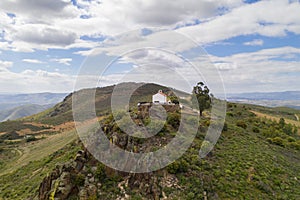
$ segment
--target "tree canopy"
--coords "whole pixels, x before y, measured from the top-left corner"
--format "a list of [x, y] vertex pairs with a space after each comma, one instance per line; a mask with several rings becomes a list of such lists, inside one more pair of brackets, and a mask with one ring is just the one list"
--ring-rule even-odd
[[200, 114], [201, 117], [205, 109], [209, 109], [211, 106], [211, 97], [209, 88], [202, 82], [198, 82], [196, 86], [194, 86], [193, 91], [194, 99], [198, 101], [195, 102], [194, 100], [194, 103], [197, 103], [199, 108]]

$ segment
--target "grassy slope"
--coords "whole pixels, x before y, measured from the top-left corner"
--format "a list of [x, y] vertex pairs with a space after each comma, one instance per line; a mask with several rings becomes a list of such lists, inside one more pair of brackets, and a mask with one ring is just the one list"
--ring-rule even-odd
[[20, 168], [13, 172], [5, 175], [0, 176], [0, 200], [5, 199], [12, 199], [16, 200], [18, 199], [22, 200], [31, 197], [35, 196], [37, 194], [37, 190], [41, 182], [45, 176], [53, 170], [56, 165], [60, 163], [64, 163], [74, 158], [74, 156], [80, 147], [75, 144], [77, 143], [72, 143], [65, 146], [61, 149], [57, 151], [49, 156], [44, 157], [36, 161], [32, 161], [27, 164], [21, 168]]
[[[64, 101], [58, 104], [53, 108], [49, 109], [46, 111], [26, 118], [26, 120], [32, 120], [46, 124], [57, 125], [68, 121], [72, 121], [73, 117], [72, 116], [72, 95], [68, 95], [64, 100]], [[157, 91], [161, 89], [167, 92], [171, 89], [155, 84], [148, 84], [144, 85], [141, 83], [122, 83], [118, 92], [119, 96], [123, 92], [125, 93], [135, 87], [140, 86], [132, 95], [130, 101], [131, 106], [135, 106], [139, 102], [151, 102], [152, 96], [153, 94], [157, 93]], [[97, 88], [96, 93], [95, 104], [97, 116], [105, 115], [110, 112], [111, 100], [111, 95], [114, 90], [114, 86], [107, 86], [109, 87]], [[182, 96], [186, 96], [189, 94], [174, 90]], [[79, 91], [83, 94], [89, 90], [89, 89]]]
[[19, 152], [19, 156], [15, 157], [11, 161], [6, 163], [6, 165], [1, 167], [1, 169], [0, 176], [14, 171], [21, 168], [29, 163], [33, 161], [36, 161], [44, 158], [47, 157], [56, 151], [57, 151], [73, 141], [77, 138], [76, 132], [74, 131], [69, 131], [63, 133], [51, 136], [48, 137], [48, 138], [29, 143], [24, 143], [26, 144], [21, 145], [15, 149]]
[[[251, 111], [263, 114], [270, 117], [284, 117], [288, 123], [292, 118], [293, 114], [298, 114], [296, 110], [282, 108], [278, 109], [266, 108], [258, 106], [231, 104], [228, 110], [226, 122], [228, 126], [228, 130], [223, 133], [214, 150], [211, 156], [199, 161], [198, 154], [203, 138], [203, 134], [199, 134], [189, 151], [180, 159], [168, 167], [168, 171], [175, 172], [182, 190], [174, 188], [164, 188], [164, 192], [168, 195], [171, 195], [172, 199], [202, 199], [204, 191], [208, 193], [209, 199], [219, 198], [222, 199], [299, 199], [300, 195], [300, 157], [299, 150], [285, 146], [281, 146], [268, 142], [266, 137], [262, 135], [263, 130], [267, 129], [272, 125], [269, 125], [267, 119], [259, 119], [260, 116], [255, 116]], [[16, 151], [9, 152], [0, 148], [0, 158], [4, 158], [5, 163], [0, 165], [1, 169], [11, 173], [0, 176], [0, 199], [24, 199], [35, 194], [41, 181], [46, 174], [52, 170], [57, 163], [65, 162], [73, 158], [79, 147], [74, 143], [71, 145], [66, 145], [75, 139], [72, 134], [69, 132], [36, 142], [29, 143], [29, 146], [23, 148], [16, 148]], [[59, 104], [54, 108], [29, 118], [37, 121], [41, 121], [53, 124], [60, 124], [66, 121], [70, 113], [69, 106], [71, 100], [69, 96], [64, 102]], [[18, 129], [18, 126], [25, 126], [22, 122], [12, 121], [0, 127], [4, 130], [8, 130], [11, 128]], [[237, 121], [244, 121], [247, 127], [243, 128], [237, 125]], [[49, 118], [49, 113], [54, 112], [57, 108], [58, 115]], [[98, 102], [106, 106], [107, 98], [104, 98]], [[260, 133], [253, 132], [253, 127], [259, 127]], [[207, 120], [203, 120], [202, 127], [208, 125]], [[109, 90], [103, 90], [100, 92], [109, 92], [112, 88], [105, 88]], [[179, 169], [171, 170], [179, 163]], [[156, 92], [156, 87], [152, 87], [151, 91]], [[298, 141], [299, 137], [293, 136]], [[38, 127], [31, 127], [29, 128], [35, 129]], [[21, 165], [19, 160], [23, 161]], [[16, 166], [12, 163], [18, 163]]]
[[[270, 143], [262, 133], [256, 133], [252, 130], [254, 126], [261, 125], [260, 130], [262, 132], [270, 126], [263, 120], [253, 115], [248, 108], [241, 105], [236, 105], [228, 109], [229, 115], [225, 121], [228, 126], [228, 130], [224, 131], [213, 151], [211, 156], [199, 161], [198, 157], [198, 153], [203, 136], [198, 137], [194, 142], [193, 146], [189, 150], [180, 160], [172, 164], [169, 168], [173, 169], [175, 165], [182, 166], [188, 165], [187, 169], [183, 173], [177, 170], [176, 175], [180, 181], [179, 183], [183, 189], [181, 192], [176, 189], [165, 188], [166, 194], [173, 195], [173, 199], [203, 199], [205, 191], [208, 195], [208, 199], [300, 199], [300, 157], [299, 150]], [[244, 121], [247, 126], [244, 128], [237, 126], [237, 121]], [[299, 140], [299, 136], [292, 136], [295, 138]]]

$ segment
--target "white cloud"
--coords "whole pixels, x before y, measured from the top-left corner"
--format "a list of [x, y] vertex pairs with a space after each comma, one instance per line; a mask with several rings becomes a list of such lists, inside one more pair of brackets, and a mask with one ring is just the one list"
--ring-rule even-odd
[[153, 33], [145, 36], [140, 30], [135, 31], [127, 32], [123, 34], [108, 38], [107, 40], [103, 41], [100, 47], [95, 48], [92, 50], [80, 51], [76, 53], [86, 56], [91, 55], [96, 55], [104, 53], [110, 56], [118, 56], [123, 53], [128, 52], [134, 51], [141, 48], [153, 47], [161, 49], [168, 50], [172, 52], [180, 52], [191, 49], [192, 47], [196, 47], [196, 45], [192, 40], [181, 34], [171, 30], [171, 31], [163, 29], [153, 29]]
[[72, 5], [70, 1], [58, 0], [53, 0], [49, 1], [45, 0], [25, 0], [27, 1], [19, 0], [13, 0], [15, 1], [7, 0], [2, 0], [0, 4], [1, 4], [0, 11], [16, 14], [17, 19], [22, 18], [22, 20], [31, 23], [48, 23], [54, 20], [61, 19], [77, 17], [78, 13], [78, 9]]
[[223, 40], [242, 35], [258, 34], [261, 35], [274, 37], [279, 36], [285, 36], [287, 31], [299, 34], [300, 26], [298, 11], [300, 8], [300, 2], [295, 2], [291, 3], [287, 0], [276, 0], [272, 1], [262, 1], [257, 3], [245, 5], [232, 10], [230, 13], [220, 16], [218, 16], [206, 22], [195, 26], [185, 27], [178, 30], [181, 33], [188, 35], [199, 43], [204, 44]]
[[12, 93], [31, 93], [44, 91], [55, 92], [68, 92], [72, 91], [74, 83], [75, 77], [66, 74], [62, 74], [55, 72], [49, 72], [41, 70], [35, 70], [37, 71], [30, 70], [26, 70], [20, 73], [16, 73], [8, 70], [2, 72], [0, 67], [0, 77], [1, 75], [0, 84], [0, 92], [6, 92], [8, 91]]
[[[223, 0], [219, 1], [205, 0], [201, 1], [191, 0], [160, 1], [156, 0], [97, 0], [91, 1], [77, 0], [78, 6], [73, 5], [71, 0], [27, 0], [0, 0], [0, 50], [9, 51], [33, 52], [37, 50], [81, 48], [88, 49], [77, 53], [83, 55], [89, 55], [93, 53], [105, 53], [110, 56], [114, 56], [143, 47], [156, 47], [172, 52], [183, 52], [191, 49], [195, 44], [169, 31], [177, 27], [177, 33], [184, 34], [202, 44], [215, 44], [227, 39], [243, 35], [260, 35], [272, 37], [283, 37], [289, 32], [300, 34], [300, 24], [299, 15], [300, 5], [299, 1], [278, 0], [270, 1], [262, 1], [251, 4], [244, 4], [242, 0]], [[211, 56], [212, 60], [224, 76], [225, 81], [231, 90], [236, 89], [254, 90], [258, 88], [266, 90], [273, 88], [297, 88], [295, 75], [299, 74], [299, 49], [291, 47], [283, 47], [263, 50], [251, 53], [239, 53], [231, 56], [221, 57]], [[14, 63], [0, 60], [1, 90], [5, 90], [20, 91], [69, 90], [76, 77], [56, 72], [48, 72], [40, 70], [26, 70], [21, 73], [15, 73], [8, 70]], [[136, 64], [148, 62], [164, 63], [173, 65], [179, 62], [171, 57], [167, 58], [152, 52], [140, 52], [124, 58], [123, 62], [132, 62]], [[72, 58], [59, 58], [51, 52], [51, 62], [55, 62], [69, 66], [72, 62]], [[145, 35], [138, 31], [125, 34], [130, 30], [148, 27], [152, 27], [153, 34]], [[263, 46], [263, 40], [258, 39], [244, 43], [244, 45], [256, 45]], [[104, 77], [104, 83], [113, 83], [117, 76], [110, 76]], [[34, 59], [24, 59], [23, 62], [37, 63], [42, 62]], [[183, 67], [181, 72], [192, 76], [187, 68]], [[96, 37], [106, 38], [104, 42], [97, 42]], [[120, 36], [113, 36], [121, 32], [126, 32]], [[69, 57], [69, 55], [62, 54], [63, 57]], [[95, 51], [89, 50], [98, 47]], [[6, 14], [11, 13], [15, 15]]]
[[38, 64], [42, 64], [46, 62], [39, 61], [41, 60], [33, 59], [24, 59], [22, 61], [27, 63]]
[[[225, 85], [229, 93], [242, 92], [246, 92], [265, 91], [267, 92], [276, 90], [280, 91], [289, 90], [299, 90], [297, 82], [298, 78], [297, 77], [300, 72], [300, 48], [288, 47], [265, 49], [256, 52], [244, 53], [240, 53], [230, 56], [223, 57], [211, 56], [211, 60], [220, 71], [224, 80]], [[291, 57], [293, 61], [290, 60]]]
[[255, 40], [243, 43], [244, 45], [249, 46], [262, 46], [264, 43], [264, 41], [260, 39], [255, 39]]
[[46, 25], [36, 24], [29, 24], [25, 25], [22, 25], [17, 27], [17, 29], [13, 29], [8, 36], [7, 34], [5, 38], [6, 39], [12, 42], [12, 45], [16, 44], [16, 42], [21, 42], [29, 44], [31, 44], [33, 48], [39, 48], [39, 46], [47, 45], [49, 47], [57, 46], [60, 47], [64, 47], [71, 44], [75, 41], [77, 37], [76, 34], [62, 30], [52, 28]]
[[[251, 4], [244, 4], [242, 0], [225, 0], [217, 1], [205, 0], [201, 1], [189, 0], [164, 1], [156, 0], [131, 0], [77, 1], [78, 6], [73, 5], [71, 1], [67, 0], [41, 1], [37, 0], [31, 0], [27, 1], [19, 0], [12, 1], [6, 0], [2, 0], [0, 8], [2, 28], [5, 32], [4, 39], [11, 42], [10, 49], [16, 51], [23, 51], [28, 52], [38, 49], [46, 50], [49, 48], [56, 48], [65, 49], [78, 47], [93, 48], [98, 44], [94, 42], [84, 42], [80, 38], [84, 36], [97, 37], [110, 36], [126, 31], [147, 27], [162, 27], [167, 29], [171, 29], [178, 26], [184, 26], [176, 31], [187, 35], [199, 42], [204, 44], [221, 41], [235, 36], [253, 34], [259, 34], [273, 37], [286, 35], [286, 31], [300, 34], [300, 24], [298, 14], [300, 7], [300, 2], [291, 2], [287, 0], [264, 1]], [[193, 24], [195, 19], [202, 22], [199, 25], [195, 24], [193, 26], [183, 27], [187, 24]], [[6, 15], [8, 12], [17, 15], [11, 18]], [[219, 17], [220, 12], [225, 12]], [[228, 11], [219, 11], [223, 9]], [[83, 15], [88, 17], [83, 18]]]
[[52, 59], [50, 60], [61, 64], [63, 64], [69, 66], [72, 64], [69, 62], [72, 62], [72, 58], [61, 58], [59, 59]]
[[0, 60], [0, 74], [1, 72], [5, 72], [10, 71], [7, 69], [13, 66], [13, 62], [8, 61], [4, 61]]
[[[47, 50], [49, 48], [59, 48], [61, 49], [79, 47], [90, 48], [95, 46], [95, 44], [82, 42], [79, 38], [83, 36], [97, 37], [100, 36], [110, 36], [122, 32], [135, 29], [152, 26], [171, 28], [191, 22], [195, 20], [206, 20], [207, 17], [212, 17], [220, 12], [218, 8], [226, 8], [231, 9], [243, 4], [242, 0], [224, 0], [216, 1], [206, 0], [202, 1], [188, 0], [166, 1], [152, 0], [154, 1], [142, 0], [132, 0], [76, 1], [79, 6], [75, 6], [70, 0], [59, 0], [47, 1], [31, 0], [27, 1], [19, 0], [12, 1], [8, 0], [2, 0], [0, 4], [1, 24], [3, 20], [4, 40], [11, 42], [9, 50], [18, 51], [31, 52], [35, 49]], [[9, 18], [5, 13], [12, 13], [15, 15]], [[83, 15], [88, 17], [82, 18]]]

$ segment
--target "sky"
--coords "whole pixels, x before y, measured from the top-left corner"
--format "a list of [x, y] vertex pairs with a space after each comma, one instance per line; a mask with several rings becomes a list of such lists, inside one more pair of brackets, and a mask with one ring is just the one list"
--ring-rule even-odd
[[152, 81], [185, 90], [192, 84], [203, 80], [217, 92], [225, 91], [229, 93], [291, 91], [299, 90], [300, 66], [300, 1], [290, 0], [253, 1], [249, 0], [175, 0], [169, 1], [151, 0], [14, 0], [0, 0], [0, 93], [71, 92], [78, 89], [97, 85], [103, 86], [125, 81]]

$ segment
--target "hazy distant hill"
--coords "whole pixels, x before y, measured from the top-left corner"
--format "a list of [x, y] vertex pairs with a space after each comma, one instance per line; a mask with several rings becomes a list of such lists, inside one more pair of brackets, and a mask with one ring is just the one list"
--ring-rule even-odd
[[63, 93], [35, 93], [31, 94], [0, 94], [0, 112], [4, 110], [15, 108], [19, 106], [26, 105], [30, 105], [34, 104], [39, 105], [44, 105], [55, 104], [62, 101], [63, 99], [67, 94]]
[[0, 112], [0, 121], [12, 120], [28, 116], [41, 112], [53, 106], [53, 104], [43, 105], [39, 105], [33, 104], [31, 105], [25, 105], [10, 109], [6, 110]]
[[17, 104], [19, 105], [32, 104], [42, 105], [53, 104], [57, 103], [63, 100], [63, 98], [68, 94], [64, 93], [34, 93], [32, 94], [0, 94], [0, 105]]
[[37, 93], [33, 94], [0, 94], [0, 121], [4, 121], [10, 119], [10, 120], [19, 118], [32, 115], [45, 110], [51, 107], [55, 104], [62, 101], [67, 94], [63, 93]]
[[234, 94], [230, 94], [228, 95], [230, 99], [240, 99], [259, 100], [290, 100], [288, 101], [295, 100], [300, 100], [300, 91], [287, 91], [285, 92], [279, 92], [261, 93], [248, 93]]
[[250, 93], [232, 94], [228, 94], [227, 97], [228, 101], [235, 102], [239, 102], [253, 104], [271, 107], [279, 107], [284, 106], [293, 108], [300, 109], [300, 91], [287, 91], [285, 92], [280, 92], [260, 93]]

